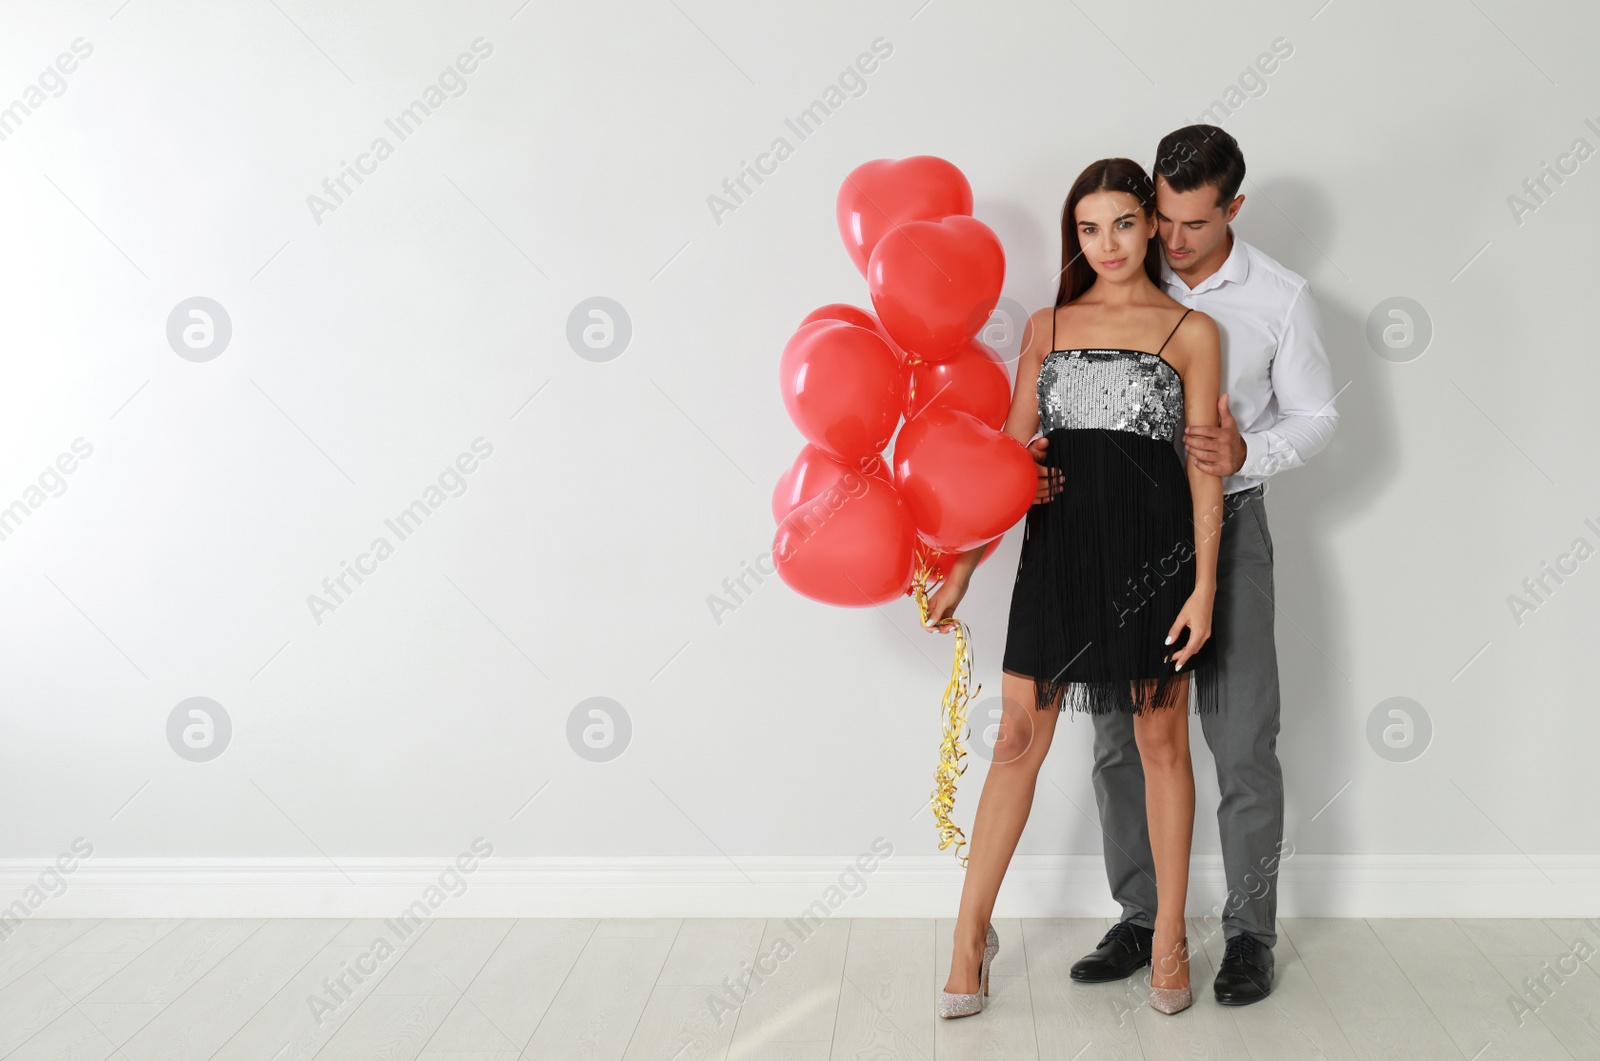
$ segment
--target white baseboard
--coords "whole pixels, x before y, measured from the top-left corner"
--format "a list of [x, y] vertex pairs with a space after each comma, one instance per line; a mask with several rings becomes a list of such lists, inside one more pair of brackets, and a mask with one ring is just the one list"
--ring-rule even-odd
[[[894, 855], [863, 875], [851, 869], [852, 856], [627, 857], [597, 858], [489, 856], [458, 884], [445, 876], [453, 857], [303, 859], [297, 858], [175, 859], [89, 857], [58, 882], [40, 879], [49, 860], [0, 859], [0, 919], [142, 917], [389, 917], [419, 901], [431, 917], [790, 917], [819, 902], [830, 915], [865, 918], [954, 916], [964, 875], [951, 855]], [[1382, 917], [1590, 917], [1600, 914], [1600, 855], [1327, 855], [1296, 853], [1281, 864], [1279, 916]], [[1115, 916], [1099, 855], [1027, 855], [1014, 858], [996, 905], [998, 917]], [[1196, 856], [1192, 872], [1189, 914], [1199, 918], [1220, 911], [1226, 898], [1219, 856]]]

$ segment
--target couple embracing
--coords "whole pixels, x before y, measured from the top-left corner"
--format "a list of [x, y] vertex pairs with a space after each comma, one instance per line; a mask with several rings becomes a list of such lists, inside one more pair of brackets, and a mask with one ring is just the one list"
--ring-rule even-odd
[[[1226, 951], [1212, 990], [1219, 1004], [1251, 1004], [1272, 991], [1277, 869], [1283, 838], [1283, 782], [1275, 747], [1279, 724], [1279, 688], [1274, 638], [1273, 549], [1262, 496], [1267, 477], [1305, 462], [1326, 444], [1336, 424], [1331, 376], [1307, 282], [1237, 236], [1230, 226], [1243, 204], [1244, 158], [1234, 138], [1218, 127], [1197, 124], [1172, 132], [1158, 143], [1153, 178], [1131, 159], [1104, 159], [1087, 166], [1068, 192], [1062, 216], [1062, 274], [1055, 304], [1030, 318], [1005, 431], [1030, 447], [1039, 465], [1039, 489], [1028, 515], [1008, 620], [998, 737], [973, 826], [949, 977], [937, 1005], [944, 1018], [979, 1013], [1000, 939], [989, 923], [997, 893], [1028, 816], [1038, 775], [1061, 711], [1088, 712], [1095, 728], [1093, 773], [1109, 884], [1123, 916], [1070, 972], [1076, 982], [1123, 980], [1149, 964], [1151, 1008], [1174, 1014], [1192, 1004], [1184, 917], [1195, 804], [1188, 717], [1191, 701], [1216, 762], [1221, 801], [1217, 812], [1229, 894], [1221, 916]], [[954, 615], [982, 548], [960, 555], [930, 602], [929, 624]]]

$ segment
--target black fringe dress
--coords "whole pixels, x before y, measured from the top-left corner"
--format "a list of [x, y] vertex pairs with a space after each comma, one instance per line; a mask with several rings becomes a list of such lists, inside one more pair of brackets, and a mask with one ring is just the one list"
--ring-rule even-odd
[[1187, 641], [1187, 628], [1170, 647], [1163, 641], [1195, 584], [1194, 520], [1190, 485], [1174, 440], [1185, 421], [1182, 378], [1159, 354], [1123, 349], [1052, 350], [1041, 365], [1037, 386], [1042, 430], [1048, 441], [1046, 464], [1063, 471], [1063, 489], [1054, 499], [1030, 508], [1011, 603], [1003, 664], [1005, 672], [1033, 679], [1038, 705], [1098, 714], [1174, 707], [1185, 690], [1184, 675], [1194, 673], [1196, 712], [1216, 710], [1215, 636], [1178, 672], [1165, 658]]

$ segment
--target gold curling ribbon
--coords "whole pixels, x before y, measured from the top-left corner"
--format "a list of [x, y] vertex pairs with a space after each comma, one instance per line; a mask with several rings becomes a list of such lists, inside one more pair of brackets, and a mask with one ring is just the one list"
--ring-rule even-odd
[[[981, 689], [981, 685], [972, 685], [973, 660], [969, 633], [964, 622], [953, 617], [939, 621], [938, 626], [954, 626], [955, 646], [950, 678], [944, 691], [941, 706], [942, 736], [934, 789], [930, 798], [940, 838], [938, 847], [942, 851], [954, 843], [956, 860], [965, 869], [968, 857], [961, 850], [968, 844], [962, 830], [951, 821], [950, 813], [954, 805], [957, 779], [966, 771], [966, 753], [961, 741], [966, 727], [967, 710], [973, 699]], [[925, 564], [919, 565], [913, 580], [913, 590], [923, 626], [927, 628], [930, 610], [927, 592], [928, 581], [932, 575], [931, 561], [938, 553], [933, 553]]]

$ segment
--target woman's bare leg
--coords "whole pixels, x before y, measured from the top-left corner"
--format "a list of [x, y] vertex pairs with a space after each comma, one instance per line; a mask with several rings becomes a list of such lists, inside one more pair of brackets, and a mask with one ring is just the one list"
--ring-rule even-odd
[[1184, 918], [1194, 818], [1195, 792], [1189, 743], [1188, 682], [1186, 677], [1173, 706], [1144, 712], [1134, 717], [1135, 738], [1144, 770], [1148, 831], [1156, 874], [1158, 900], [1152, 954], [1151, 986], [1181, 989], [1189, 984], [1187, 961], [1179, 947], [1187, 935]]
[[1060, 711], [1056, 708], [1037, 710], [1032, 679], [1002, 673], [1002, 718], [992, 761], [982, 789], [967, 850], [967, 863], [956, 928], [951, 970], [944, 991], [971, 994], [979, 990], [979, 975], [990, 919], [1000, 885], [1030, 813], [1038, 773], [1051, 742]]

